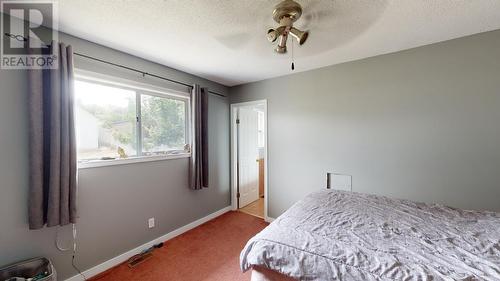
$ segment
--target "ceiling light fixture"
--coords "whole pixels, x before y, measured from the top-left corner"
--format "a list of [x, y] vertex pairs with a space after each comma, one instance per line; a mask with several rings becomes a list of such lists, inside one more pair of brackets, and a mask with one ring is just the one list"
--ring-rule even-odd
[[307, 39], [308, 35], [308, 31], [302, 31], [294, 27], [293, 28], [293, 23], [301, 17], [302, 13], [302, 7], [296, 2], [292, 0], [285, 0], [275, 6], [273, 13], [273, 19], [281, 25], [275, 29], [269, 29], [267, 33], [267, 37], [270, 42], [274, 42], [278, 39], [278, 44], [275, 50], [278, 53], [283, 54], [287, 52], [287, 41], [289, 34], [296, 39], [299, 45], [304, 44]]

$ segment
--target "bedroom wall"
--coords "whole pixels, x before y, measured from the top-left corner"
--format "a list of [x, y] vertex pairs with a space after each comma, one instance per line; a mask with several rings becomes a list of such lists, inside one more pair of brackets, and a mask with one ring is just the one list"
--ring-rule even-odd
[[[210, 188], [199, 191], [188, 190], [188, 158], [79, 170], [79, 194], [78, 249], [77, 263], [81, 269], [85, 270], [187, 224], [230, 205], [229, 174], [229, 111], [227, 99], [211, 95], [209, 101]], [[0, 266], [20, 260], [37, 256], [46, 256], [54, 262], [61, 281], [77, 273], [71, 266], [71, 253], [60, 253], [54, 246], [56, 228], [29, 231], [27, 223], [28, 164], [27, 76], [25, 71], [15, 70], [0, 70]], [[61, 33], [60, 40], [73, 45], [75, 51], [129, 66], [188, 83], [197, 83], [219, 93], [227, 94], [226, 87], [207, 80], [67, 35]], [[75, 67], [119, 76], [179, 90], [187, 90], [177, 86], [100, 64], [76, 58]], [[70, 227], [60, 228], [60, 241], [63, 246], [68, 246], [71, 239]], [[156, 217], [156, 228], [149, 230], [146, 224], [149, 217]]]
[[353, 191], [377, 194], [428, 202], [437, 202], [468, 209], [484, 209], [500, 211], [500, 92], [500, 30], [481, 34], [408, 50], [234, 87], [229, 90], [231, 103], [263, 99], [268, 99], [269, 185], [269, 215], [276, 218], [295, 202], [307, 194], [325, 187], [327, 171], [353, 175]]

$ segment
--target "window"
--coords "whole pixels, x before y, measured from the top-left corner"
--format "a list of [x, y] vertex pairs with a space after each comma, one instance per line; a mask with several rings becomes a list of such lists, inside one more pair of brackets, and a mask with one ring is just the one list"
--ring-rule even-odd
[[87, 78], [78, 77], [75, 81], [75, 123], [77, 142], [78, 161], [107, 160], [152, 156], [178, 154], [187, 152], [188, 136], [188, 111], [189, 97], [171, 94], [159, 91], [152, 87], [151, 90], [136, 87], [133, 82], [126, 84]]
[[186, 102], [184, 101], [161, 97], [146, 95], [141, 95], [141, 110], [142, 132], [142, 153], [153, 154], [171, 150], [183, 150], [186, 143]]

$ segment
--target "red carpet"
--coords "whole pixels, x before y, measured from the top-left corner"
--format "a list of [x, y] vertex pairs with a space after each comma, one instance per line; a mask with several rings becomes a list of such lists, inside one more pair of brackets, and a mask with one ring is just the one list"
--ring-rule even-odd
[[90, 280], [109, 281], [127, 280], [150, 281], [176, 280], [197, 281], [229, 281], [250, 280], [250, 270], [244, 274], [239, 270], [239, 254], [248, 240], [268, 225], [263, 220], [240, 212], [229, 212], [187, 232], [166, 242], [163, 247], [155, 251], [152, 258], [132, 269], [125, 264], [119, 265]]

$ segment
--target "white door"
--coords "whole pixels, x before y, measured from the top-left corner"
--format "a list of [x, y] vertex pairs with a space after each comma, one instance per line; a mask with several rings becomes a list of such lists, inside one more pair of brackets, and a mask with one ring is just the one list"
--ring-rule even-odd
[[250, 203], [259, 199], [259, 181], [258, 158], [258, 111], [254, 110], [254, 106], [243, 106], [238, 108], [238, 117], [239, 121], [238, 128], [238, 160], [239, 164], [238, 175], [239, 191], [240, 195], [239, 200], [239, 208], [242, 208]]

